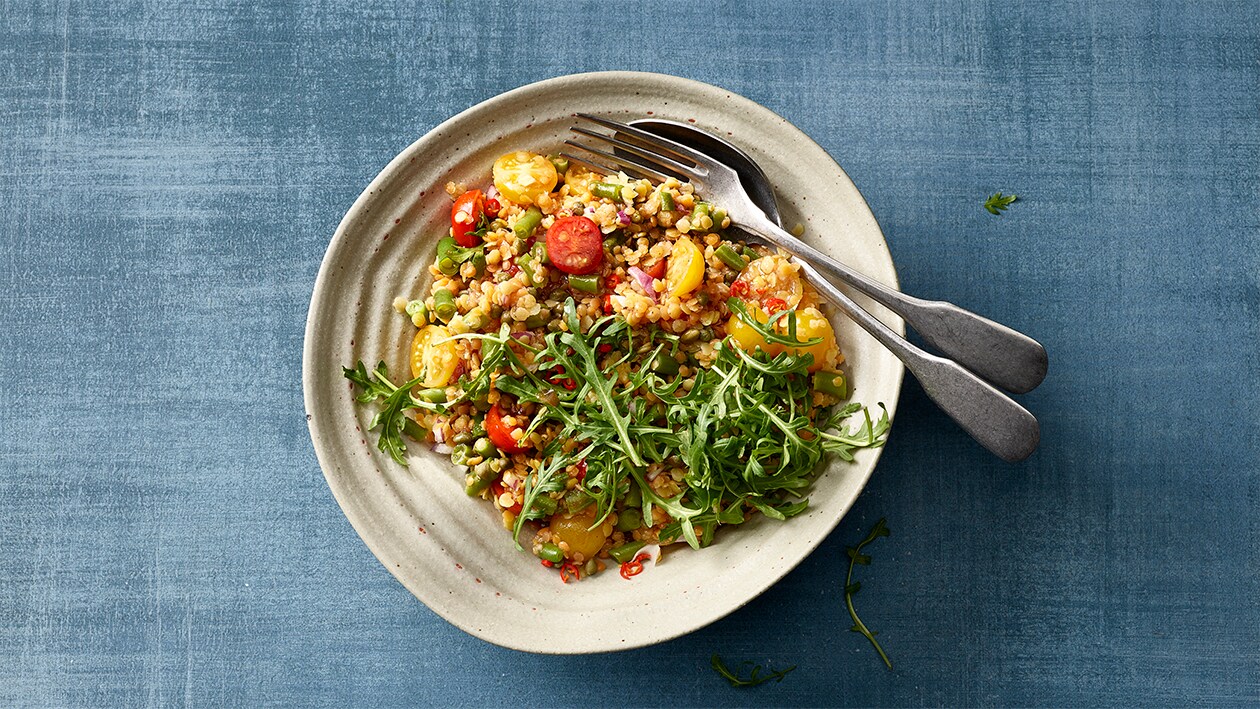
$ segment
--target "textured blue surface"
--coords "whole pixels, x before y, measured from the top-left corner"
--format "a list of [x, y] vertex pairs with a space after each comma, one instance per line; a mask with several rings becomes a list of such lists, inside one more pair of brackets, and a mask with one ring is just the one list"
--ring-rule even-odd
[[[105, 5], [0, 3], [0, 705], [97, 705], [702, 704], [1017, 704], [1232, 705], [1260, 703], [1260, 125], [1260, 7], [1255, 3], [1009, 5], [902, 2], [806, 6], [556, 3], [525, 9], [454, 3], [207, 3]], [[1023, 466], [1006, 466], [982, 453], [908, 382], [895, 432], [870, 486], [834, 535], [802, 566], [745, 609], [680, 641], [625, 654], [554, 659], [501, 650], [460, 633], [411, 597], [370, 554], [339, 511], [322, 478], [305, 430], [299, 373], [305, 311], [321, 255], [340, 217], [375, 173], [404, 146], [456, 111], [531, 80], [591, 69], [644, 69], [689, 76], [740, 92], [789, 118], [834, 154], [864, 192], [887, 235], [907, 291], [953, 300], [1037, 336], [1051, 352], [1050, 379], [1025, 400], [1043, 421], [1043, 448]], [[884, 515], [894, 534], [877, 544], [857, 602], [897, 664], [889, 673], [849, 625], [839, 596], [844, 548]], [[800, 667], [781, 684], [733, 691], [706, 668], [710, 653]], [[999, 219], [979, 207], [997, 189], [1019, 193], [1020, 201]]]

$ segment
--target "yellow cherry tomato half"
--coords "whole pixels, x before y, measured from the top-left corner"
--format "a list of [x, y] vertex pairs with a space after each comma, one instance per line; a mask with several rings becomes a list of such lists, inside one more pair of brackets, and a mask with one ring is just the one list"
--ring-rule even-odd
[[[814, 372], [834, 364], [834, 360], [838, 350], [834, 331], [831, 324], [817, 308], [805, 307], [796, 311], [796, 337], [798, 341], [805, 341], [815, 338], [821, 338], [821, 342], [809, 346], [784, 348], [791, 354], [796, 355], [810, 353], [814, 358], [814, 363], [809, 367], [809, 371]], [[786, 318], [781, 318], [776, 324], [776, 331], [787, 333]]]
[[449, 330], [443, 326], [429, 325], [419, 330], [413, 340], [410, 355], [410, 364], [413, 377], [418, 378], [423, 377], [421, 384], [429, 388], [446, 386], [450, 382], [459, 363], [459, 356], [454, 341], [439, 342], [450, 336]]
[[687, 237], [681, 237], [673, 246], [668, 260], [665, 279], [668, 294], [683, 297], [698, 289], [703, 282], [705, 267], [704, 252]]
[[553, 164], [543, 156], [524, 151], [518, 151], [502, 155], [493, 165], [493, 181], [500, 194], [510, 201], [520, 204], [535, 204], [542, 195], [551, 192], [557, 184], [558, 174]]
[[[759, 348], [771, 356], [775, 356], [782, 351], [782, 346], [777, 344], [769, 344], [759, 333], [736, 314], [732, 313], [726, 325], [727, 333], [742, 350], [752, 352]], [[753, 303], [746, 303], [747, 311], [760, 323], [768, 323], [769, 315], [760, 307]]]
[[559, 542], [565, 542], [569, 548], [567, 556], [572, 559], [575, 553], [580, 553], [586, 559], [594, 558], [603, 546], [611, 530], [611, 525], [604, 524], [589, 530], [596, 518], [596, 505], [592, 504], [575, 514], [559, 513], [553, 516], [550, 522], [552, 537]]

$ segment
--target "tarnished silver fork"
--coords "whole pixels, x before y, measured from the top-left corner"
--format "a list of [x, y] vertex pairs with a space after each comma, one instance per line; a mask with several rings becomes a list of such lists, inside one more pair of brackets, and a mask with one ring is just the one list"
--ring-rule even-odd
[[[614, 136], [575, 126], [574, 132], [614, 148], [612, 153], [570, 140], [565, 143], [590, 155], [564, 154], [567, 158], [603, 172], [622, 171], [633, 177], [661, 181], [671, 176], [690, 181], [696, 188], [727, 211], [734, 224], [793, 255], [805, 274], [820, 292], [903, 361], [935, 403], [983, 446], [1008, 462], [1025, 459], [1039, 444], [1039, 426], [1032, 414], [967, 368], [1014, 392], [1030, 391], [1044, 378], [1047, 366], [1044, 347], [1027, 336], [950, 304], [913, 298], [886, 286], [830, 258], [779, 228], [751, 201], [733, 169], [689, 147], [631, 126], [584, 113], [579, 117], [616, 132]], [[954, 359], [935, 356], [911, 344], [858, 305], [823, 276], [819, 270], [858, 289], [900, 315], [930, 343]]]

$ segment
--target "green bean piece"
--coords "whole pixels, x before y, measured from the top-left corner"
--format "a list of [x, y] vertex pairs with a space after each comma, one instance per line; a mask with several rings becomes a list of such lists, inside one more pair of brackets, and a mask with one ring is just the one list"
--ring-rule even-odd
[[664, 351], [660, 351], [652, 361], [650, 366], [653, 372], [661, 376], [672, 376], [677, 374], [679, 370], [679, 363], [670, 355]]
[[548, 158], [555, 168], [562, 179], [564, 174], [569, 169], [569, 160], [563, 156], [557, 155], [553, 155]]
[[609, 550], [610, 556], [619, 563], [627, 563], [633, 560], [636, 554], [646, 546], [645, 542], [639, 541], [627, 543]]
[[631, 484], [628, 491], [624, 497], [624, 504], [630, 507], [640, 507], [642, 504], [642, 492], [640, 487], [636, 484]]
[[446, 403], [448, 400], [446, 390], [442, 388], [431, 388], [424, 389], [416, 393], [415, 396], [419, 400], [435, 404]]
[[437, 264], [440, 271], [444, 274], [450, 276], [458, 275], [459, 269], [459, 264], [449, 257], [443, 257], [438, 260]]
[[484, 250], [478, 250], [472, 257], [471, 261], [475, 269], [475, 276], [479, 278], [483, 276], [487, 267], [487, 262]]
[[556, 544], [551, 542], [547, 542], [542, 545], [538, 552], [538, 557], [554, 564], [560, 564], [564, 562], [565, 558], [564, 554], [560, 547]]
[[518, 242], [523, 242], [529, 239], [542, 220], [542, 212], [536, 207], [530, 206], [525, 213], [518, 218], [514, 225], [513, 230]]
[[722, 228], [722, 224], [728, 216], [726, 210], [719, 208], [712, 209], [713, 230], [717, 230]]
[[473, 432], [467, 431], [456, 433], [452, 438], [452, 443], [457, 444], [467, 445], [472, 443], [476, 436]]
[[528, 253], [517, 256], [516, 264], [524, 275], [525, 281], [528, 286], [534, 286], [534, 261]]
[[545, 315], [541, 313], [527, 317], [524, 323], [527, 328], [534, 329], [545, 326], [549, 321], [549, 315]]
[[567, 510], [570, 514], [575, 513], [585, 508], [595, 501], [587, 494], [578, 489], [574, 489], [565, 495], [564, 502]]
[[623, 532], [629, 532], [641, 527], [643, 522], [642, 512], [638, 509], [633, 507], [628, 507], [619, 512], [616, 529]]
[[568, 282], [571, 289], [597, 295], [599, 291], [599, 275], [571, 275], [568, 276]]
[[406, 435], [419, 442], [423, 442], [426, 438], [427, 432], [419, 423], [409, 417], [404, 417], [404, 421], [403, 430]]
[[448, 322], [456, 314], [456, 307], [454, 303], [454, 297], [450, 290], [443, 288], [433, 294], [434, 303], [433, 312], [437, 318], [444, 322]]
[[730, 243], [724, 242], [715, 250], [714, 255], [726, 265], [736, 271], [741, 271], [746, 267], [748, 262], [745, 259]]
[[745, 246], [742, 248], [742, 252], [749, 262], [754, 261], [761, 257], [761, 254], [749, 246]]
[[450, 457], [452, 461], [455, 465], [466, 465], [469, 458], [469, 447], [464, 444], [460, 444], [453, 447]]
[[814, 390], [830, 395], [842, 400], [848, 397], [846, 378], [842, 373], [822, 370], [815, 373], [813, 380], [813, 386]]
[[690, 217], [690, 222], [693, 227], [698, 230], [710, 230], [702, 225], [702, 220], [706, 218], [711, 219], [710, 208], [710, 204], [706, 202], [696, 202], [694, 206], [693, 211]]
[[674, 199], [672, 193], [669, 192], [662, 188], [659, 192], [659, 197], [662, 211], [670, 212], [674, 211], [675, 207]]
[[608, 199], [616, 200], [620, 201], [621, 197], [621, 192], [622, 186], [614, 184], [601, 182], [596, 182], [591, 187], [591, 192], [596, 196]]
[[533, 500], [532, 509], [537, 517], [549, 517], [556, 513], [558, 506], [558, 502], [552, 497], [545, 495], [540, 495]]
[[466, 494], [470, 496], [476, 496], [485, 491], [498, 476], [498, 472], [494, 470], [492, 465], [487, 460], [472, 467], [465, 479], [466, 485]]
[[473, 445], [473, 452], [483, 457], [488, 458], [497, 454], [497, 448], [489, 438], [485, 437], [477, 438]]
[[543, 264], [550, 264], [549, 256], [548, 255], [546, 245], [544, 241], [537, 241], [532, 248], [530, 253], [534, 260]]
[[489, 322], [489, 318], [481, 308], [477, 307], [472, 310], [463, 316], [465, 323], [470, 331], [477, 331], [486, 326]]

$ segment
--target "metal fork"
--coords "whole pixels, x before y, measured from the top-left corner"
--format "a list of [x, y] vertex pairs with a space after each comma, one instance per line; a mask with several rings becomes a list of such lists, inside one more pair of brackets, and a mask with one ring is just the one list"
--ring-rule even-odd
[[[1027, 458], [1039, 444], [1039, 426], [1033, 414], [963, 366], [962, 361], [1013, 392], [1031, 391], [1044, 377], [1047, 365], [1044, 349], [1036, 341], [1006, 327], [949, 304], [921, 300], [898, 292], [833, 260], [779, 228], [750, 200], [733, 169], [688, 147], [631, 126], [587, 114], [578, 116], [617, 133], [611, 136], [576, 126], [571, 130], [622, 152], [608, 152], [568, 139], [565, 143], [600, 159], [564, 153], [564, 157], [605, 173], [620, 171], [637, 178], [662, 181], [672, 176], [688, 181], [725, 209], [734, 224], [793, 255], [808, 279], [820, 292], [904, 362], [934, 402], [985, 448], [1011, 463]], [[952, 356], [953, 360], [928, 353], [910, 343], [870, 314], [820, 274], [818, 269], [853, 286], [902, 317], [930, 343]]]

